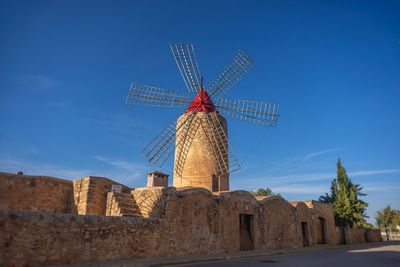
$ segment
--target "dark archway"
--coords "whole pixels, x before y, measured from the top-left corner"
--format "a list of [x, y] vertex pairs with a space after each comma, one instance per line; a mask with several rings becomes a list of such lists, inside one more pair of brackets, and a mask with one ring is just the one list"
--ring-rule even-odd
[[244, 214], [240, 214], [239, 232], [240, 236], [239, 235], [240, 243], [240, 250], [243, 251], [250, 250], [254, 250], [254, 222], [253, 215]]
[[318, 217], [319, 223], [318, 221], [317, 238], [317, 244], [326, 244], [327, 242], [327, 235], [326, 220], [322, 217]]
[[303, 243], [303, 247], [308, 247], [309, 245], [309, 235], [308, 226], [307, 222], [301, 222], [302, 234]]

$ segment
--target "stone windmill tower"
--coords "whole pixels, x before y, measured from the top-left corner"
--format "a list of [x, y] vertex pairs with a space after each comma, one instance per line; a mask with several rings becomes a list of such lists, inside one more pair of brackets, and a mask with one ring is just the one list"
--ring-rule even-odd
[[214, 192], [229, 190], [229, 173], [238, 170], [240, 167], [237, 160], [231, 152], [228, 140], [227, 121], [221, 114], [237, 119], [265, 126], [276, 127], [278, 115], [278, 105], [268, 102], [224, 98], [223, 96], [234, 86], [254, 67], [254, 63], [247, 54], [239, 50], [209, 86], [205, 85], [199, 70], [193, 46], [189, 44], [176, 44], [170, 46], [176, 62], [188, 90], [194, 97], [187, 94], [140, 84], [133, 81], [125, 103], [131, 104], [171, 108], [182, 107], [186, 108], [185, 112], [173, 123], [158, 135], [143, 151], [149, 161], [161, 166], [169, 159], [174, 151], [174, 172], [173, 183], [175, 187], [189, 186], [202, 187]]

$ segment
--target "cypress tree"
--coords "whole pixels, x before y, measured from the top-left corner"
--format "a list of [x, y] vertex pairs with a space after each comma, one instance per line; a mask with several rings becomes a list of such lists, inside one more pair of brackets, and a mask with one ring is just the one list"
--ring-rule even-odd
[[353, 184], [351, 180], [347, 175], [345, 168], [343, 167], [340, 158], [337, 163], [337, 177], [332, 182], [330, 190], [330, 194], [327, 193], [319, 198], [320, 201], [332, 204], [336, 225], [340, 226], [361, 227], [365, 227], [369, 228], [371, 226], [366, 221], [366, 208], [368, 204], [359, 198], [367, 195], [361, 192], [363, 188], [358, 184]]

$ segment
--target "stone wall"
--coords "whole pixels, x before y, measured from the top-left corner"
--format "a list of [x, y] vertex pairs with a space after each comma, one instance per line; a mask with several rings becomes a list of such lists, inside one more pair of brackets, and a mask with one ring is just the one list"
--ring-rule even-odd
[[367, 242], [381, 242], [382, 240], [381, 230], [379, 229], [367, 229], [366, 232]]
[[131, 197], [135, 202], [139, 210], [138, 214], [144, 217], [152, 217], [163, 218], [165, 213], [165, 207], [167, 199], [166, 194], [170, 189], [163, 187], [147, 187], [143, 188], [136, 188], [131, 190]]
[[[6, 266], [35, 266], [47, 264], [59, 264], [95, 260], [105, 260], [159, 256], [187, 255], [228, 252], [243, 250], [266, 250], [284, 248], [297, 248], [305, 245], [302, 224], [306, 223], [308, 245], [313, 246], [322, 243], [334, 245], [338, 242], [331, 205], [314, 201], [294, 202], [290, 203], [279, 196], [260, 197], [256, 198], [246, 191], [230, 191], [213, 193], [203, 188], [184, 187], [174, 188], [155, 187], [130, 189], [121, 185], [122, 192], [110, 192], [113, 184], [118, 184], [111, 180], [99, 177], [86, 177], [73, 183], [73, 188], [71, 182], [49, 177], [39, 177], [8, 175], [1, 174], [0, 180], [0, 262], [4, 262]], [[353, 229], [351, 233], [353, 243], [365, 242], [365, 235], [370, 243], [382, 239], [376, 231], [366, 232], [362, 229]], [[60, 213], [76, 213], [72, 192], [80, 215]], [[96, 216], [87, 214], [108, 215], [112, 216]], [[22, 212], [18, 210], [27, 210], [36, 212]]]
[[295, 208], [288, 202], [279, 196], [271, 196], [260, 201], [261, 206], [260, 211], [261, 214], [260, 219], [261, 243], [259, 249], [284, 248], [296, 248], [302, 246], [302, 242], [301, 233], [299, 232], [298, 225], [296, 218]]
[[73, 185], [71, 181], [45, 176], [37, 176], [17, 175], [5, 173], [0, 173], [0, 209], [19, 211], [38, 211], [64, 213], [76, 213], [76, 209], [74, 204], [73, 191]]
[[[166, 230], [168, 234], [167, 239], [168, 239], [169, 255], [184, 255], [203, 254], [213, 252], [217, 253], [222, 251], [226, 242], [227, 250], [235, 251], [235, 244], [231, 241], [230, 236], [224, 234], [221, 230], [222, 225], [220, 223], [221, 219], [217, 202], [215, 202], [211, 192], [202, 188], [180, 189], [170, 188], [163, 197], [167, 199], [164, 212], [159, 213], [164, 215], [164, 220], [167, 221]], [[228, 217], [224, 226], [229, 226], [230, 222]]]
[[129, 188], [111, 180], [107, 178], [101, 177], [88, 176], [78, 180], [73, 181], [74, 191], [74, 195], [75, 203], [77, 207], [78, 214], [87, 215], [106, 215], [107, 194], [111, 191], [112, 185], [120, 185], [122, 188], [122, 192], [127, 193], [131, 192]]
[[353, 228], [349, 228], [350, 236], [350, 244], [356, 244], [368, 242], [378, 242], [382, 241], [382, 237], [381, 232], [379, 229], [373, 229]]
[[126, 193], [108, 192], [107, 197], [106, 216], [142, 216], [136, 202], [130, 193]]
[[137, 217], [78, 215], [0, 211], [0, 250], [4, 252], [0, 260], [9, 265], [21, 266], [28, 265], [59, 264], [95, 260], [105, 260], [158, 256], [189, 255], [240, 251], [243, 243], [240, 219], [242, 215], [252, 216], [251, 233], [248, 240], [255, 250], [265, 250], [277, 248], [294, 248], [303, 245], [297, 228], [295, 208], [282, 198], [277, 196], [264, 198], [259, 201], [246, 191], [223, 192], [216, 194], [201, 188], [180, 189], [169, 188], [159, 191], [162, 205], [157, 207], [158, 218], [154, 215], [147, 218]]
[[[298, 232], [300, 233], [303, 244], [303, 246], [311, 246], [315, 245], [314, 237], [313, 233], [314, 229], [313, 224], [311, 211], [305, 203], [301, 202], [290, 202], [290, 203], [294, 208], [295, 206], [296, 218], [296, 224], [297, 222]], [[304, 230], [304, 235], [303, 233]]]
[[335, 228], [336, 236], [336, 240], [335, 244], [338, 245], [343, 245], [347, 244], [349, 239], [345, 237], [347, 236], [346, 235], [345, 231], [350, 231], [345, 229], [347, 228], [340, 226], [336, 226]]
[[350, 235], [350, 244], [354, 244], [365, 243], [366, 241], [366, 230], [361, 228], [351, 228], [349, 229]]
[[138, 217], [115, 217], [97, 216], [31, 212], [21, 212], [0, 210], [0, 262], [7, 266], [38, 266], [50, 264], [61, 264], [88, 261], [99, 261], [115, 259], [146, 257], [168, 255], [168, 248], [165, 227], [165, 222], [161, 222], [157, 219], [145, 219]]
[[332, 206], [331, 204], [322, 203], [313, 200], [303, 202], [311, 209], [312, 219], [312, 226], [313, 230], [312, 232], [314, 245], [327, 244], [331, 245], [335, 245], [337, 241], [336, 240], [336, 233], [335, 224]]

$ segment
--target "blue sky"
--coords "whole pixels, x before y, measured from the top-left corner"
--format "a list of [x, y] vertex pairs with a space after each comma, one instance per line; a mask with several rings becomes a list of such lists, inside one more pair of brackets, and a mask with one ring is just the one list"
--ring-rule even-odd
[[[2, 1], [0, 5], [0, 171], [14, 172], [21, 170], [28, 174], [41, 174], [73, 179], [88, 175], [102, 175], [134, 187], [145, 186], [146, 171], [154, 169], [139, 152], [151, 139], [178, 117], [182, 110], [126, 106], [124, 102], [131, 81], [185, 92], [185, 87], [169, 49], [169, 43], [195, 43], [201, 72], [207, 80], [212, 80], [238, 48], [243, 49], [254, 58], [256, 68], [229, 93], [229, 97], [279, 102], [281, 116], [277, 128], [272, 129], [228, 119], [230, 142], [243, 168], [231, 176], [231, 189], [253, 190], [260, 187], [270, 187], [289, 200], [316, 198], [328, 190], [336, 171], [336, 162], [339, 156], [353, 181], [363, 185], [370, 205], [368, 212], [372, 217], [377, 210], [388, 204], [400, 209], [400, 122], [400, 3], [396, 1], [217, 1], [70, 1]], [[171, 163], [163, 171], [171, 171]]]

